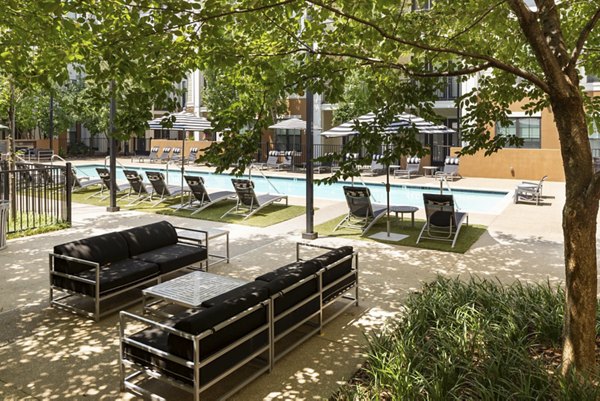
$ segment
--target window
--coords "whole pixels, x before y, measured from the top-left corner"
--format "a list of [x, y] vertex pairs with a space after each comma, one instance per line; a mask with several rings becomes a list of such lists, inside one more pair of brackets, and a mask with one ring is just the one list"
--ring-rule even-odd
[[523, 139], [523, 148], [541, 148], [540, 131], [540, 117], [524, 117], [522, 118], [512, 118], [508, 119], [514, 124], [505, 127], [498, 123], [496, 125], [496, 135], [514, 135]]
[[413, 0], [412, 3], [412, 9], [413, 11], [422, 10], [430, 10], [432, 6], [433, 0]]

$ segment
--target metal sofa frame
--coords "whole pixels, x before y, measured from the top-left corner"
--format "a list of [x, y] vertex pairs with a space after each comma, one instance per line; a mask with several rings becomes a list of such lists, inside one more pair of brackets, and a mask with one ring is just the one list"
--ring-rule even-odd
[[[321, 333], [324, 325], [330, 322], [352, 306], [359, 306], [358, 275], [358, 251], [352, 253], [331, 264], [321, 268], [315, 273], [293, 284], [271, 297], [208, 330], [195, 336], [159, 322], [124, 311], [120, 312], [120, 357], [121, 391], [129, 390], [149, 398], [161, 397], [143, 387], [142, 380], [147, 379], [156, 379], [192, 393], [195, 401], [201, 401], [201, 393], [268, 350], [266, 366], [259, 367], [251, 376], [229, 388], [226, 394], [220, 395], [218, 399], [226, 399], [244, 387], [256, 378], [266, 372], [271, 372], [276, 362], [318, 332]], [[263, 325], [202, 361], [199, 360], [200, 340], [227, 327], [233, 323], [262, 307], [266, 308], [268, 315], [268, 345], [256, 351], [231, 367], [205, 385], [200, 386], [200, 369], [208, 364], [264, 330]], [[136, 330], [140, 330], [139, 323], [149, 328], [155, 328], [193, 341], [194, 353], [194, 360], [190, 361], [131, 339], [127, 334], [128, 322], [137, 323]], [[194, 377], [192, 386], [170, 377], [159, 371], [127, 359], [123, 349], [123, 344], [135, 346], [154, 355], [193, 369]], [[318, 280], [318, 292], [276, 316], [274, 310], [276, 300], [311, 280]], [[319, 299], [319, 310], [313, 313], [275, 336], [275, 324], [298, 309], [317, 298]], [[351, 271], [324, 287], [323, 282], [323, 273], [348, 260], [352, 260]], [[278, 353], [275, 345], [286, 336], [305, 324], [311, 325], [312, 329]], [[342, 288], [326, 302], [323, 298], [323, 292], [352, 277], [355, 279], [352, 283]], [[296, 261], [304, 261], [300, 254], [303, 247], [323, 249], [328, 251], [338, 249], [329, 247], [303, 243], [296, 243]], [[324, 311], [336, 301], [342, 301], [346, 304], [325, 318]], [[134, 369], [128, 376], [126, 369]], [[319, 320], [316, 324], [312, 320]]]
[[[58, 254], [51, 252], [49, 255], [49, 276], [50, 284], [49, 297], [50, 305], [54, 307], [72, 312], [86, 317], [90, 317], [97, 321], [109, 314], [125, 308], [141, 301], [141, 295], [130, 301], [108, 309], [101, 312], [101, 303], [112, 298], [132, 290], [151, 283], [160, 283], [164, 277], [170, 275], [174, 272], [190, 268], [190, 266], [186, 266], [142, 281], [138, 281], [127, 286], [104, 295], [100, 295], [100, 286], [96, 284], [100, 279], [100, 270], [102, 266], [99, 263], [78, 258]], [[54, 259], [61, 259], [68, 261], [76, 262], [87, 265], [95, 269], [95, 280], [86, 279], [78, 276], [56, 271], [54, 268]], [[55, 276], [62, 277], [67, 279], [81, 282], [87, 284], [93, 285], [95, 289], [95, 293], [93, 297], [89, 295], [63, 288], [53, 284], [52, 278]], [[204, 234], [204, 241], [178, 235], [178, 243], [184, 243], [192, 245], [201, 246], [203, 242], [207, 247], [207, 256], [208, 254], [208, 231], [179, 227], [173, 228], [189, 231], [193, 231]], [[82, 308], [77, 307], [63, 301], [73, 297], [77, 297], [90, 298], [94, 300], [94, 311], [90, 312]], [[206, 259], [198, 262], [200, 270], [205, 262], [208, 264], [208, 255]], [[56, 292], [63, 293], [57, 295]]]

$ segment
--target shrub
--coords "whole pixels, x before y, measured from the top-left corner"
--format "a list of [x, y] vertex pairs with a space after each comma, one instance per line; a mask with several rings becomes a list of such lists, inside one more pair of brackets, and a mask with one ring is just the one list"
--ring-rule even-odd
[[401, 318], [368, 337], [369, 349], [367, 362], [355, 380], [340, 390], [333, 399], [455, 400], [594, 400], [600, 398], [600, 391], [593, 385], [563, 378], [554, 370], [558, 367], [542, 355], [544, 350], [556, 352], [561, 343], [561, 333], [564, 305], [564, 292], [559, 286], [553, 287], [549, 284], [527, 285], [518, 282], [506, 287], [497, 282], [473, 278], [468, 281], [439, 277], [434, 281], [425, 285], [423, 291], [408, 298], [405, 312]]

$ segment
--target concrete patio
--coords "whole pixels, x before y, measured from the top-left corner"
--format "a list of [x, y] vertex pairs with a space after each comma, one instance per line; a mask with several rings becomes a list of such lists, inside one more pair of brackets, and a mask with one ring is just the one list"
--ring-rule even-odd
[[[488, 230], [465, 255], [338, 238], [320, 238], [314, 243], [326, 245], [352, 245], [359, 251], [361, 303], [326, 326], [322, 336], [315, 336], [277, 363], [273, 372], [263, 376], [237, 394], [234, 400], [309, 400], [328, 399], [344, 381], [352, 375], [364, 360], [366, 345], [365, 334], [381, 327], [385, 320], [399, 313], [405, 297], [439, 274], [451, 276], [474, 274], [507, 282], [517, 279], [538, 282], [560, 282], [564, 276], [561, 219], [561, 210], [564, 203], [564, 183], [551, 182], [544, 185], [544, 205], [506, 203], [506, 207], [497, 215], [470, 215], [470, 224], [487, 224]], [[160, 220], [163, 216], [127, 211], [108, 213], [102, 208], [84, 205], [75, 205], [73, 227], [67, 230], [9, 241], [8, 247], [0, 253], [0, 353], [0, 398], [7, 400], [60, 400], [64, 399], [127, 400], [136, 397], [119, 391], [118, 358], [118, 315], [113, 315], [98, 323], [48, 307], [48, 253], [55, 244], [109, 231], [122, 229]], [[265, 229], [172, 217], [165, 218], [175, 225], [202, 229], [219, 228], [230, 230], [232, 263], [215, 265], [213, 272], [249, 279], [293, 260], [295, 248], [293, 243], [300, 241], [305, 222], [304, 216]], [[455, 187], [476, 188], [513, 189], [517, 181], [467, 178], [455, 183]], [[341, 202], [319, 201], [314, 223], [318, 224], [343, 213], [346, 207]], [[431, 178], [422, 177], [411, 180], [411, 184], [433, 183]], [[187, 395], [177, 393], [169, 398], [178, 400]], [[291, 199], [291, 203], [302, 204], [303, 199]], [[128, 309], [140, 313], [140, 305]], [[416, 218], [424, 218], [421, 209]]]

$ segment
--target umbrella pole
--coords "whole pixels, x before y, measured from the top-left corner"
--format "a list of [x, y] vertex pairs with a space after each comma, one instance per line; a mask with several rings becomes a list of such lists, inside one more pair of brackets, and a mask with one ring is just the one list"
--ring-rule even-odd
[[184, 161], [185, 153], [185, 148], [186, 132], [187, 131], [183, 130], [183, 134], [182, 147], [180, 162], [181, 162], [181, 192], [180, 203], [180, 207], [183, 207], [184, 189], [184, 179], [185, 165]]
[[387, 200], [386, 198], [387, 204], [387, 236], [390, 237], [391, 228], [390, 227], [391, 224], [390, 219], [390, 182], [389, 169], [389, 165], [386, 165], [386, 192]]

